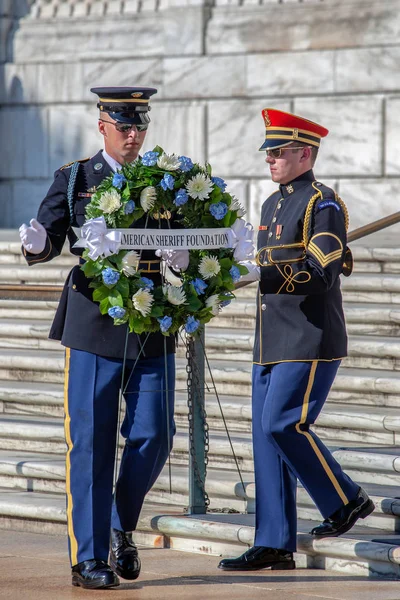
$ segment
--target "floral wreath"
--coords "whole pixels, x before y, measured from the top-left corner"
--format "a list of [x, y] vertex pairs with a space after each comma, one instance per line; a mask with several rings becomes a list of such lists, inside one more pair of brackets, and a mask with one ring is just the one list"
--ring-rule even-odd
[[172, 271], [167, 260], [161, 261], [162, 285], [156, 285], [150, 278], [143, 276], [139, 270], [140, 252], [136, 250], [120, 250], [115, 253], [110, 250], [99, 255], [91, 253], [88, 248], [83, 251], [85, 262], [81, 267], [86, 276], [92, 280], [90, 286], [93, 290], [93, 300], [99, 303], [100, 313], [112, 317], [115, 325], [128, 324], [130, 332], [139, 334], [147, 332], [160, 332], [166, 335], [175, 334], [182, 326], [188, 334], [193, 334], [213, 317], [234, 298], [235, 283], [249, 270], [239, 262], [253, 256], [253, 228], [241, 218], [245, 212], [237, 199], [226, 191], [226, 184], [221, 178], [212, 177], [210, 164], [203, 167], [184, 156], [168, 155], [158, 146], [132, 163], [125, 164], [119, 171], [103, 180], [96, 190], [86, 208], [87, 223], [94, 219], [103, 218], [108, 228], [128, 228], [141, 218], [166, 219], [183, 228], [210, 228], [229, 227], [236, 233], [234, 248], [189, 250], [189, 263], [186, 270]]

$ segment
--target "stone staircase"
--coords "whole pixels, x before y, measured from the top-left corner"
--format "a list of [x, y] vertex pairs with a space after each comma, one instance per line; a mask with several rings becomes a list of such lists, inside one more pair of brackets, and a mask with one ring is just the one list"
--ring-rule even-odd
[[[346, 471], [370, 493], [376, 505], [375, 513], [342, 538], [314, 540], [306, 533], [321, 517], [304, 489], [298, 488], [299, 542], [297, 565], [341, 570], [354, 574], [400, 577], [400, 372], [400, 251], [393, 247], [370, 247], [360, 245], [352, 247], [356, 260], [354, 275], [342, 280], [349, 337], [349, 357], [345, 359], [315, 430], [329, 446]], [[239, 479], [208, 373], [207, 413], [210, 430], [210, 444], [207, 486], [211, 510], [205, 516], [186, 516], [183, 509], [188, 503], [188, 451], [185, 360], [183, 348], [178, 349], [176, 414], [177, 432], [171, 457], [172, 494], [169, 490], [169, 474], [166, 468], [149, 494], [136, 535], [137, 542], [171, 546], [183, 550], [227, 555], [236, 554], [252, 543], [254, 531], [254, 488], [252, 468], [250, 387], [251, 357], [255, 312], [255, 288], [253, 284], [239, 291], [238, 298], [207, 328], [206, 340], [208, 359], [243, 477], [244, 489]], [[6, 299], [0, 293], [0, 527], [57, 533], [65, 530], [63, 406], [63, 347], [46, 338], [57, 303], [53, 301]], [[66, 253], [51, 263], [30, 268], [25, 265], [14, 232], [0, 234], [0, 283], [30, 283], [61, 284], [75, 260]]]

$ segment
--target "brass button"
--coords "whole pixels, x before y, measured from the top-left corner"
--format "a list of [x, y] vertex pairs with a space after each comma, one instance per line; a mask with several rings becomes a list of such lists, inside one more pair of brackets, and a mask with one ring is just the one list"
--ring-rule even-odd
[[72, 287], [72, 289], [76, 290], [77, 288], [76, 284], [73, 284]]
[[276, 221], [276, 217], [274, 217], [272, 222], [275, 223]]
[[281, 204], [280, 203], [277, 205], [277, 209], [280, 209], [281, 208]]
[[272, 237], [273, 233], [271, 232], [269, 232], [268, 237]]
[[261, 310], [264, 311], [265, 311], [267, 307], [266, 304], [262, 304], [261, 306]]

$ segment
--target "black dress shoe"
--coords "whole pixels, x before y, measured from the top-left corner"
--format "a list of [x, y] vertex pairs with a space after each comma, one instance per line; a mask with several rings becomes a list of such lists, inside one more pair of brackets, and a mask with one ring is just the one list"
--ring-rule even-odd
[[79, 563], [72, 568], [72, 585], [90, 589], [97, 589], [114, 587], [119, 585], [119, 580], [118, 578], [108, 564], [104, 561], [94, 559], [90, 559]]
[[285, 550], [281, 550], [262, 546], [254, 546], [237, 558], [231, 559], [224, 559], [219, 563], [218, 568], [225, 570], [247, 571], [264, 569], [279, 570], [290, 570], [295, 569], [295, 562], [293, 559], [293, 553]]
[[136, 547], [132, 540], [132, 534], [113, 529], [111, 531], [111, 542], [110, 563], [113, 570], [121, 577], [128, 580], [134, 580], [140, 575], [141, 564]]
[[373, 512], [375, 505], [362, 488], [360, 488], [356, 498], [342, 507], [325, 520], [318, 526], [312, 529], [310, 533], [316, 537], [336, 537], [341, 535], [351, 529], [359, 518], [364, 518]]

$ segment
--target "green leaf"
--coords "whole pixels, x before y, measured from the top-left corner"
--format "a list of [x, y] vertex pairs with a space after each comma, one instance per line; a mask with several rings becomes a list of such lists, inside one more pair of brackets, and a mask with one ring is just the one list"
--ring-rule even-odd
[[223, 258], [218, 260], [222, 268], [228, 270], [232, 267], [232, 261], [228, 258]]
[[189, 308], [190, 312], [195, 312], [201, 308], [202, 307], [202, 303], [200, 299], [194, 296], [191, 296], [187, 301], [187, 305]]
[[130, 198], [130, 190], [129, 185], [125, 185], [121, 195], [122, 195], [122, 198], [129, 200]]
[[158, 317], [162, 317], [164, 312], [164, 308], [161, 306], [153, 304], [151, 312], [151, 317], [157, 318]]
[[230, 211], [228, 210], [227, 214], [225, 216], [222, 221], [225, 228], [230, 226], [232, 211]]
[[88, 278], [91, 278], [96, 276], [100, 274], [103, 268], [102, 265], [90, 260], [87, 260], [82, 266], [81, 264], [81, 269]]
[[235, 265], [238, 267], [240, 274], [241, 275], [245, 275], [249, 272], [248, 268], [243, 265], [239, 264]]
[[114, 288], [115, 289], [109, 290], [109, 294], [108, 299], [111, 306], [119, 306], [123, 307], [124, 304], [123, 299], [121, 294], [118, 290]]
[[93, 291], [93, 300], [97, 302], [100, 302], [109, 296], [109, 290], [106, 286], [102, 285]]
[[160, 155], [164, 153], [164, 152], [163, 148], [157, 145], [153, 150], [153, 152], [158, 152]]
[[103, 314], [103, 315], [108, 313], [108, 309], [112, 306], [110, 303], [108, 296], [101, 301], [99, 306], [101, 314]]
[[129, 316], [129, 326], [130, 332], [134, 332], [140, 334], [144, 332], [145, 330], [145, 326], [142, 320], [134, 315]]
[[128, 279], [124, 276], [121, 276], [115, 288], [121, 295], [121, 296], [125, 298], [129, 297], [129, 291], [130, 293], [129, 287], [129, 283]]

